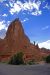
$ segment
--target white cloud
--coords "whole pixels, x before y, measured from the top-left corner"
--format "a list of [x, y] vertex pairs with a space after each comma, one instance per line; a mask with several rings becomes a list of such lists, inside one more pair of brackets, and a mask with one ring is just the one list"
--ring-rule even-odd
[[20, 22], [25, 22], [29, 20], [30, 19], [26, 18], [22, 21]]
[[7, 30], [9, 26], [11, 21], [7, 21], [6, 26], [7, 24]]
[[42, 13], [42, 11], [39, 11], [35, 10], [37, 11], [30, 13], [33, 15], [38, 16], [36, 15], [41, 15]]
[[7, 30], [7, 28], [4, 22], [6, 21], [0, 21], [0, 30], [4, 29]]
[[46, 9], [44, 8], [50, 9], [50, 5], [49, 7], [48, 3], [42, 8]]
[[49, 26], [46, 26], [41, 29], [44, 30], [45, 30], [49, 28]]
[[5, 5], [8, 7], [10, 6], [6, 3]]
[[41, 3], [40, 1], [35, 2], [37, 3], [33, 3], [34, 8], [37, 8], [35, 9], [39, 10]]
[[3, 14], [2, 16], [7, 17], [8, 15], [7, 14]]
[[15, 12], [19, 13], [21, 9], [21, 8], [18, 4], [14, 3], [14, 6], [10, 9], [10, 13], [13, 15]]
[[40, 48], [44, 47], [45, 48], [50, 49], [50, 40], [48, 40], [44, 42], [38, 44]]
[[[42, 2], [38, 1], [36, 3], [33, 1], [32, 3], [30, 0], [27, 2], [23, 3], [20, 1], [16, 1], [18, 2], [11, 4], [10, 2], [10, 8], [11, 6], [10, 11], [10, 12], [13, 16], [14, 13], [19, 13], [22, 9], [22, 11], [26, 10], [24, 11], [29, 11], [30, 13], [37, 16], [37, 15], [41, 15], [43, 13], [40, 11], [40, 7], [41, 3]], [[33, 10], [34, 8], [35, 10], [36, 11]]]
[[13, 7], [13, 2], [9, 2], [10, 7]]

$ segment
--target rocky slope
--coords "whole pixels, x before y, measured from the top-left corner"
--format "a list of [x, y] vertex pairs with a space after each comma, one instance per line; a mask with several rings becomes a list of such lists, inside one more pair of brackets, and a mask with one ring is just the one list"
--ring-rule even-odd
[[39, 61], [43, 58], [41, 57], [45, 55], [44, 54], [45, 53], [46, 56], [48, 54], [46, 51], [46, 53], [44, 52], [42, 51], [41, 50], [38, 46], [31, 43], [30, 42], [29, 38], [28, 38], [24, 32], [24, 30], [21, 23], [19, 19], [16, 19], [12, 22], [11, 23], [8, 28], [6, 35], [7, 36], [3, 39], [4, 40], [0, 39], [0, 61], [6, 61], [10, 59], [10, 57], [17, 53], [17, 52], [22, 51], [24, 54], [24, 59], [27, 63], [28, 60], [35, 59], [35, 61]]

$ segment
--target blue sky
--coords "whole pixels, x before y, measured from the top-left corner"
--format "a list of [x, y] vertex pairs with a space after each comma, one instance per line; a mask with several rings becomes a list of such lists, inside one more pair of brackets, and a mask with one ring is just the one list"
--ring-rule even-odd
[[8, 28], [8, 27], [12, 20], [16, 19], [14, 18], [19, 18], [21, 20], [24, 30], [26, 34], [29, 38], [32, 43], [34, 42], [32, 41], [36, 41], [36, 43], [38, 43], [40, 48], [43, 47], [50, 49], [50, 0], [0, 0], [0, 38], [5, 38], [3, 37], [7, 34], [5, 34]]

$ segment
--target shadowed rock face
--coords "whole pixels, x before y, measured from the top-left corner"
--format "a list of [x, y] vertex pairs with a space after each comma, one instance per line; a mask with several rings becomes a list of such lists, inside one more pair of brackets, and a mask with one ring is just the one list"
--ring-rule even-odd
[[39, 47], [35, 46], [36, 45], [31, 44], [29, 39], [24, 32], [24, 30], [20, 21], [18, 20], [20, 19], [16, 19], [12, 22], [11, 23], [8, 28], [6, 35], [7, 36], [3, 39], [4, 40], [0, 39], [0, 61], [10, 60], [9, 59], [10, 57], [20, 51], [22, 51], [24, 53], [24, 57], [26, 61], [31, 59], [40, 60], [41, 60], [42, 56], [42, 54]]

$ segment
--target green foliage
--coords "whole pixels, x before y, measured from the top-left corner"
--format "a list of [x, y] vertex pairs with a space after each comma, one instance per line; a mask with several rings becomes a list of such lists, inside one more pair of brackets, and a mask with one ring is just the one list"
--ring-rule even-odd
[[20, 52], [15, 55], [10, 59], [9, 64], [17, 65], [24, 64], [23, 58], [23, 54], [24, 53]]
[[31, 60], [27, 63], [30, 65], [31, 65], [35, 64], [35, 61], [33, 60]]
[[46, 58], [46, 63], [50, 63], [50, 56], [49, 54]]
[[46, 61], [46, 56], [42, 56], [41, 62], [42, 61]]

